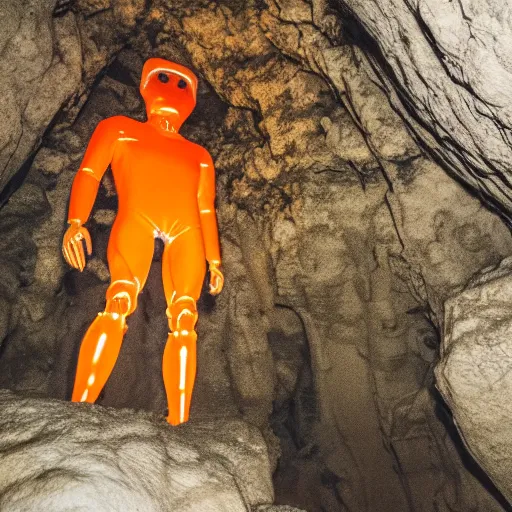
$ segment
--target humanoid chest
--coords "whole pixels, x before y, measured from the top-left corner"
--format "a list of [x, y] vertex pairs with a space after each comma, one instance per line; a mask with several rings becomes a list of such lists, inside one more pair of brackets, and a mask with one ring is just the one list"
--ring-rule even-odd
[[124, 130], [120, 130], [120, 134], [116, 143], [111, 165], [119, 201], [119, 207], [126, 211], [141, 211], [149, 215], [155, 220], [165, 217], [170, 217], [197, 221], [197, 201], [200, 171], [199, 156], [200, 147], [180, 136], [166, 137], [147, 124], [138, 123]]
[[137, 123], [138, 126], [132, 126], [126, 130], [122, 130], [117, 140], [112, 162], [112, 168], [116, 181], [130, 181], [151, 183], [159, 187], [177, 187], [197, 185], [200, 170], [197, 146], [179, 135], [171, 136], [164, 136], [152, 127], [144, 123]]

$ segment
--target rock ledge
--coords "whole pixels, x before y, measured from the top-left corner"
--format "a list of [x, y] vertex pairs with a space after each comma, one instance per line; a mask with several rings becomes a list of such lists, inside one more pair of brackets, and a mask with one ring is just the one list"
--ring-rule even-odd
[[173, 510], [184, 512], [201, 511], [244, 512], [257, 505], [273, 503], [273, 492], [266, 445], [257, 429], [238, 419], [192, 422], [176, 428], [170, 427], [165, 420], [151, 414], [43, 399], [26, 398], [5, 390], [0, 390], [0, 509], [5, 512], [45, 510], [60, 512], [73, 510], [143, 512]]

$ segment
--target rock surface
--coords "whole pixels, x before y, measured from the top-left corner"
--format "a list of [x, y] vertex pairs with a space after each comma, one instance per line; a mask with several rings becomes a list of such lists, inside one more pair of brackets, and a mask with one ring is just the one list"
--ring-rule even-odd
[[473, 280], [464, 291], [447, 301], [441, 359], [436, 369], [437, 385], [453, 413], [456, 424], [469, 450], [508, 500], [512, 502], [512, 447], [510, 430], [512, 383], [512, 320], [510, 316], [510, 305], [512, 301], [512, 261], [509, 257], [497, 267], [485, 270]]
[[[0, 12], [0, 89], [2, 93], [0, 100], [0, 190], [5, 188], [11, 178], [23, 167], [29, 165], [34, 153], [40, 146], [46, 130], [51, 123], [59, 122], [63, 115], [77, 115], [86, 100], [91, 87], [98, 74], [126, 42], [145, 8], [145, 2], [138, 0], [130, 1], [116, 0], [101, 2], [83, 0], [75, 3], [73, 11], [69, 2], [60, 0], [29, 0], [25, 2], [14, 0], [2, 0]], [[103, 16], [96, 16], [99, 11]]]
[[118, 410], [22, 397], [2, 389], [0, 397], [0, 508], [6, 512], [45, 510], [56, 512], [70, 512], [77, 509], [98, 512], [122, 512], [174, 510], [193, 512], [246, 512], [249, 507], [273, 502], [273, 494], [266, 446], [258, 430], [241, 421], [232, 420], [189, 423], [179, 428], [172, 428], [161, 418], [128, 410]]
[[[265, 2], [202, 1], [78, 0], [73, 8], [83, 47], [83, 81], [71, 105], [63, 110], [47, 134], [21, 188], [0, 211], [0, 294], [3, 306], [0, 325], [4, 338], [0, 363], [0, 386], [61, 398], [69, 397], [79, 343], [88, 324], [104, 306], [104, 295], [109, 277], [105, 253], [116, 205], [115, 186], [107, 172], [89, 225], [95, 253], [82, 274], [65, 267], [60, 251], [70, 184], [96, 122], [117, 113], [145, 119], [137, 84], [144, 59], [153, 54], [189, 65], [200, 77], [197, 109], [183, 128], [183, 135], [209, 148], [217, 167], [218, 211], [227, 287], [214, 301], [205, 294], [200, 304], [197, 383], [191, 413], [194, 421], [245, 418], [264, 432], [275, 477], [277, 503], [292, 504], [313, 512], [500, 511], [502, 507], [464, 466], [456, 445], [437, 416], [432, 387], [445, 299], [463, 289], [474, 273], [512, 254], [512, 238], [505, 224], [445, 173], [417, 143], [409, 127], [396, 110], [397, 97], [383, 87], [371, 51], [346, 37], [353, 20], [335, 14], [326, 1], [276, 0]], [[128, 320], [129, 328], [115, 369], [100, 401], [104, 405], [149, 410], [160, 414], [166, 409], [161, 378], [161, 357], [167, 329], [159, 266], [161, 247], [157, 246], [152, 270], [136, 311]]]
[[[455, 174], [501, 210], [502, 214], [510, 220], [512, 216], [512, 190], [511, 186], [512, 140], [511, 136], [512, 120], [512, 65], [509, 48], [512, 41], [512, 27], [511, 6], [509, 2], [483, 2], [440, 0], [339, 0], [336, 4], [349, 8], [354, 16], [352, 23], [354, 41], [365, 48], [367, 55], [388, 91], [394, 105], [408, 122], [412, 129]], [[364, 32], [354, 27], [357, 23], [363, 24]]]
[[80, 35], [74, 16], [70, 13], [58, 18], [52, 18], [55, 0], [31, 0], [21, 3], [15, 0], [4, 0], [1, 5], [0, 16], [0, 87], [2, 93], [0, 100], [0, 117], [2, 121], [0, 129], [0, 188], [4, 188], [8, 181], [22, 165], [33, 150], [38, 146], [40, 137], [62, 105], [67, 102], [78, 88], [81, 81], [82, 64]]

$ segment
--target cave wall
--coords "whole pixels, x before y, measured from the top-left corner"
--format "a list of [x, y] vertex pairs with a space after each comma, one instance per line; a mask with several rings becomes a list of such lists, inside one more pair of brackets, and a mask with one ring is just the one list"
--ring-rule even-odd
[[356, 19], [376, 50], [369, 58], [382, 86], [386, 89], [394, 106], [416, 134], [451, 172], [478, 192], [499, 210], [505, 218], [510, 219], [510, 164], [512, 155], [510, 135], [512, 90], [510, 84], [512, 68], [508, 50], [512, 36], [510, 13], [511, 6], [506, 2], [487, 2], [419, 0], [345, 0], [332, 2], [333, 9], [343, 8]]
[[509, 477], [510, 458], [509, 431], [510, 403], [509, 399], [512, 382], [510, 375], [510, 321], [508, 315], [510, 300], [511, 259], [507, 258], [497, 266], [485, 268], [469, 282], [467, 287], [446, 302], [446, 317], [440, 363], [436, 367], [437, 386], [450, 406], [466, 447], [496, 484], [510, 503], [512, 494], [512, 485]]
[[[1, 84], [3, 93], [0, 102], [0, 111], [3, 121], [0, 136], [0, 188], [4, 189], [11, 179], [24, 164], [27, 168], [35, 151], [39, 148], [46, 129], [64, 112], [79, 113], [98, 74], [127, 41], [144, 9], [144, 2], [138, 1], [101, 2], [54, 0], [32, 0], [21, 3], [16, 0], [4, 0], [0, 13], [0, 24], [3, 30], [0, 42]], [[94, 16], [99, 12], [103, 13], [100, 17]], [[69, 10], [73, 6], [77, 11]]]
[[[33, 137], [5, 169], [5, 180], [17, 170], [53, 118], [21, 187], [0, 211], [2, 274], [9, 285], [2, 295], [2, 353], [0, 359], [0, 386], [41, 396], [68, 398], [79, 342], [87, 325], [102, 306], [109, 277], [104, 256], [116, 205], [112, 178], [105, 176], [90, 224], [95, 252], [83, 274], [67, 269], [59, 252], [70, 185], [95, 124], [102, 118], [122, 113], [143, 120], [143, 107], [136, 88], [143, 60], [153, 54], [189, 65], [201, 76], [197, 109], [182, 133], [209, 148], [218, 171], [218, 212], [227, 288], [214, 302], [204, 297], [200, 305], [198, 379], [192, 414], [196, 418], [243, 418], [262, 429], [270, 450], [279, 500], [312, 510], [389, 511], [427, 510], [496, 511], [504, 509], [464, 465], [454, 441], [436, 413], [433, 370], [438, 354], [444, 300], [463, 288], [474, 273], [512, 253], [512, 240], [505, 224], [451, 178], [418, 140], [431, 141], [398, 106], [399, 101], [367, 47], [355, 43], [338, 11], [324, 2], [289, 1], [249, 2], [141, 2], [137, 1], [77, 2], [73, 11], [55, 12], [52, 2], [41, 17], [60, 41], [56, 27], [65, 22], [76, 27], [81, 45], [81, 79], [66, 84], [66, 94], [54, 93]], [[159, 247], [139, 310], [132, 317], [119, 363], [101, 398], [100, 404], [145, 409], [162, 414], [165, 406], [159, 365], [167, 329], [159, 273]], [[274, 431], [280, 432], [281, 446], [267, 424], [271, 414]]]

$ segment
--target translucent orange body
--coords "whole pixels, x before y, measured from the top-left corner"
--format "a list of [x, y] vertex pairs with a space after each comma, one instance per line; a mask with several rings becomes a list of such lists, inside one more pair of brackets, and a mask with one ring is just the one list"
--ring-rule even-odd
[[211, 157], [204, 148], [187, 140], [178, 133], [181, 125], [194, 109], [196, 101], [197, 79], [191, 71], [181, 65], [153, 57], [144, 64], [140, 90], [146, 104], [148, 121], [144, 123], [122, 116], [113, 117], [100, 122], [93, 134], [72, 186], [68, 219], [70, 226], [64, 235], [63, 246], [64, 257], [69, 264], [82, 271], [85, 265], [83, 240], [90, 255], [91, 251], [90, 235], [84, 225], [90, 215], [102, 176], [110, 163], [118, 196], [118, 212], [110, 235], [107, 256], [112, 281], [107, 291], [105, 312], [99, 314], [88, 329], [81, 346], [72, 397], [73, 401], [95, 402], [115, 366], [126, 327], [126, 317], [136, 309], [138, 295], [144, 286], [153, 256], [155, 237], [161, 238], [164, 243], [162, 274], [170, 331], [163, 357], [163, 376], [168, 402], [168, 421], [175, 425], [188, 420], [190, 404], [196, 371], [196, 302], [199, 297], [206, 268], [205, 259], [209, 262], [211, 276], [210, 293], [219, 293], [223, 285], [217, 224], [214, 206], [215, 190], [215, 173]]

